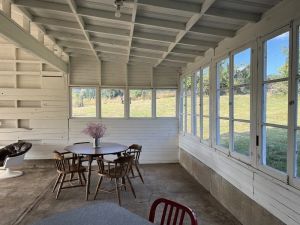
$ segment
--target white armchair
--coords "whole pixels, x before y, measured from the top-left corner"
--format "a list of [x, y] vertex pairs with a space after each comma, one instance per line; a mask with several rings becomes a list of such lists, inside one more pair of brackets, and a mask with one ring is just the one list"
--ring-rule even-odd
[[16, 177], [20, 176], [24, 173], [21, 171], [12, 171], [11, 168], [19, 165], [23, 162], [25, 155], [26, 152], [29, 151], [33, 144], [24, 142], [19, 142], [7, 146], [1, 149], [0, 150], [0, 179], [2, 179]]

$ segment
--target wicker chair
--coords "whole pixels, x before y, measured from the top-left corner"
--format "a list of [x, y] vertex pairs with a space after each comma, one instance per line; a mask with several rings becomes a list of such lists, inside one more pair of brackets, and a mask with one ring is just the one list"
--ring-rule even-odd
[[135, 167], [136, 171], [137, 171], [138, 175], [143, 183], [144, 183], [144, 181], [139, 168], [139, 160], [142, 149], [142, 146], [137, 144], [132, 144], [134, 145], [129, 146], [128, 150], [123, 154], [125, 155], [129, 155], [133, 156], [133, 162], [131, 167], [130, 170], [133, 178], [138, 177], [136, 176], [135, 176], [133, 167]]
[[[54, 151], [54, 155], [55, 163], [57, 170], [58, 176], [52, 191], [53, 192], [55, 191], [58, 185], [59, 185], [56, 196], [57, 200], [59, 196], [62, 189], [70, 188], [75, 187], [85, 186], [86, 180], [84, 173], [86, 171], [85, 167], [81, 166], [80, 158], [76, 157], [66, 157], [65, 155], [69, 154], [68, 152], [60, 153], [56, 151]], [[63, 186], [65, 182], [71, 182], [76, 180], [79, 180], [79, 184], [75, 185]], [[72, 177], [71, 175], [69, 180], [65, 180], [67, 174], [74, 175], [72, 174], [78, 174], [78, 179], [73, 179], [73, 176]]]
[[128, 182], [131, 190], [136, 199], [136, 195], [134, 189], [130, 180], [128, 176], [128, 174], [132, 165], [133, 160], [133, 156], [122, 156], [113, 161], [109, 161], [104, 159], [100, 157], [97, 161], [99, 169], [98, 174], [100, 176], [99, 179], [94, 197], [95, 200], [99, 191], [106, 192], [113, 192], [114, 190], [108, 190], [100, 189], [101, 184], [103, 180], [103, 178], [107, 178], [115, 181], [115, 187], [115, 191], [117, 194], [119, 205], [121, 205], [121, 201], [120, 194], [121, 187], [125, 187], [125, 191], [126, 189], [126, 178]]

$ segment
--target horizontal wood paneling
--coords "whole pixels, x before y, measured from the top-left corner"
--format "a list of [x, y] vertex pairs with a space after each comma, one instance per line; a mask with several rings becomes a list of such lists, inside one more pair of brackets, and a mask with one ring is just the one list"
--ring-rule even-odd
[[[132, 119], [128, 120], [124, 119], [119, 119], [115, 120], [111, 119], [101, 120], [101, 122], [105, 124], [107, 128], [107, 135], [103, 139], [103, 141], [112, 142], [116, 142], [128, 145], [135, 143], [143, 145], [143, 152], [141, 156], [141, 163], [151, 163], [178, 162], [178, 124], [176, 119], [159, 119], [155, 120], [147, 119]], [[81, 132], [90, 120], [71, 119], [69, 124], [70, 130], [70, 143], [85, 141], [89, 139]]]
[[100, 82], [100, 62], [93, 56], [80, 56], [76, 57], [71, 57], [70, 62], [70, 69], [71, 67], [70, 74], [71, 74], [70, 79], [70, 84], [75, 85], [98, 85]]
[[127, 73], [127, 64], [123, 63], [113, 62], [102, 61], [101, 66], [101, 85], [108, 86], [124, 86], [126, 85]]
[[179, 71], [175, 68], [163, 66], [159, 66], [156, 68], [154, 68], [153, 73], [153, 77], [154, 87], [165, 87], [163, 86], [170, 87], [177, 87], [178, 83], [179, 75]]
[[129, 64], [128, 67], [128, 85], [131, 86], [146, 86], [150, 87], [152, 82], [152, 78], [153, 70], [151, 65], [140, 63], [142, 64]]
[[237, 188], [249, 197], [264, 207], [277, 217], [288, 224], [295, 225], [300, 223], [300, 191], [289, 186], [259, 171], [254, 168], [236, 160], [216, 150], [210, 148], [200, 143], [193, 137], [189, 135], [179, 135], [179, 147], [192, 155], [219, 174]]

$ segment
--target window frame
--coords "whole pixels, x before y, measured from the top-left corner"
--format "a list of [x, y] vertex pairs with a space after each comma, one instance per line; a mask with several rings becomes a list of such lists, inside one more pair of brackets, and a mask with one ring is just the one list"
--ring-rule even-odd
[[[264, 135], [263, 129], [263, 125], [274, 125], [274, 127], [283, 128], [287, 130], [287, 133], [289, 133], [291, 126], [291, 108], [289, 104], [291, 100], [291, 84], [292, 80], [291, 71], [292, 63], [291, 65], [292, 53], [292, 30], [289, 24], [266, 35], [261, 37], [258, 42], [259, 50], [258, 54], [259, 72], [257, 79], [258, 89], [257, 108], [257, 134], [259, 141], [256, 152], [257, 154], [256, 165], [258, 169], [267, 174], [283, 182], [288, 183], [290, 171], [290, 155], [291, 140], [290, 135], [287, 135], [288, 140], [287, 154], [287, 171], [286, 173], [266, 165], [262, 162], [263, 156], [265, 150], [263, 149], [264, 143], [263, 135]], [[282, 34], [289, 31], [289, 77], [276, 79], [269, 81], [264, 81], [265, 59], [265, 53], [264, 46], [265, 42]], [[288, 108], [288, 118], [287, 125], [278, 125], [264, 122], [264, 109], [265, 105], [264, 98], [264, 85], [271, 83], [281, 82], [282, 81], [288, 81], [288, 100], [287, 104]]]
[[[210, 122], [211, 116], [204, 116], [203, 109], [203, 92], [204, 88], [203, 79], [203, 71], [204, 69], [208, 69], [209, 73], [209, 89], [210, 91], [208, 104], [209, 114], [211, 113], [210, 101], [211, 97], [211, 71], [210, 64], [206, 63], [198, 69], [196, 71], [194, 74], [194, 86], [193, 84], [194, 89], [193, 93], [194, 97], [194, 125], [194, 135], [199, 141], [199, 142], [209, 146], [211, 141], [211, 133], [210, 135], [211, 128], [211, 124]], [[204, 129], [203, 122], [203, 118], [207, 118], [209, 122], [209, 136], [208, 140], [204, 140], [203, 137], [203, 127]], [[199, 78], [200, 86], [199, 92], [198, 94], [197, 87], [197, 81], [196, 77], [198, 76], [199, 73], [200, 80]], [[199, 124], [200, 126], [198, 128], [198, 117], [196, 108], [199, 107], [199, 118], [200, 122]], [[199, 99], [200, 101], [198, 106], [197, 104], [197, 99], [199, 93]], [[196, 135], [198, 130], [199, 130], [200, 136]]]
[[[104, 119], [125, 119], [126, 117], [126, 97], [127, 91], [126, 93], [126, 88], [118, 87], [100, 87], [99, 90], [99, 118]], [[124, 97], [124, 105], [123, 103], [124, 116], [122, 117], [103, 117], [102, 114], [102, 96], [101, 96], [103, 88], [104, 89], [118, 89], [123, 91]]]
[[[230, 102], [231, 100], [230, 106], [231, 116], [230, 120], [231, 126], [230, 124], [231, 130], [230, 129], [231, 144], [232, 148], [228, 149], [230, 150], [230, 155], [234, 158], [244, 162], [248, 164], [251, 164], [252, 158], [252, 149], [254, 145], [252, 137], [252, 133], [254, 132], [253, 127], [253, 114], [252, 114], [254, 106], [253, 101], [254, 96], [253, 85], [254, 81], [253, 80], [255, 75], [254, 72], [254, 61], [253, 59], [254, 47], [253, 43], [249, 43], [247, 44], [242, 46], [230, 52]], [[250, 51], [250, 80], [248, 84], [234, 85], [234, 78], [233, 80], [234, 72], [234, 57], [235, 55], [247, 50], [248, 48]], [[235, 119], [234, 116], [234, 88], [236, 87], [240, 87], [242, 86], [249, 86], [250, 94], [249, 93], [250, 101], [249, 100], [250, 107], [249, 112], [250, 116], [249, 121], [242, 119]], [[234, 123], [235, 121], [249, 124], [250, 129], [249, 130], [250, 141], [249, 142], [249, 156], [244, 155], [235, 151], [234, 150]]]
[[298, 162], [297, 157], [297, 131], [300, 131], [300, 124], [298, 124], [298, 119], [300, 115], [298, 115], [298, 104], [299, 98], [298, 91], [300, 79], [300, 72], [299, 74], [300, 66], [299, 58], [300, 50], [300, 44], [299, 46], [300, 38], [300, 18], [293, 23], [291, 36], [292, 38], [291, 49], [292, 49], [291, 53], [292, 55], [290, 58], [291, 82], [292, 96], [290, 101], [295, 103], [293, 104], [289, 104], [290, 109], [291, 113], [289, 114], [291, 123], [289, 133], [291, 133], [289, 140], [291, 142], [291, 146], [293, 146], [293, 151], [290, 151], [288, 155], [288, 163], [290, 162], [291, 165], [287, 164], [288, 174], [291, 179], [289, 180], [292, 186], [300, 188], [300, 177], [297, 177], [297, 166]]
[[[215, 73], [216, 78], [215, 83], [216, 86], [215, 91], [215, 109], [214, 117], [216, 121], [215, 122], [215, 131], [214, 133], [215, 139], [213, 147], [217, 150], [218, 150], [228, 155], [230, 154], [230, 140], [229, 141], [229, 147], [228, 149], [218, 144], [219, 137], [218, 136], [220, 129], [220, 125], [218, 121], [219, 120], [227, 120], [227, 118], [225, 117], [220, 117], [219, 114], [219, 109], [220, 93], [219, 95], [220, 90], [224, 89], [226, 88], [220, 88], [219, 86], [219, 82], [220, 80], [218, 74], [218, 63], [228, 58], [229, 59], [229, 63], [228, 67], [229, 79], [230, 77], [230, 71], [231, 65], [230, 54], [228, 53], [224, 55], [215, 59], [214, 61]], [[229, 110], [228, 116], [229, 130], [229, 140], [230, 138], [230, 110]], [[231, 104], [230, 103], [230, 84], [228, 88], [229, 94], [229, 100], [228, 104]], [[230, 109], [230, 107], [230, 105], [228, 105], [229, 109]]]
[[[99, 103], [99, 87], [95, 85], [90, 85], [92, 86], [86, 85], [74, 85], [70, 86], [69, 87], [69, 115], [70, 119], [98, 119], [100, 118], [99, 114], [100, 110]], [[73, 107], [72, 90], [74, 88], [95, 88], [96, 90], [96, 113], [95, 117], [81, 117], [73, 116]]]

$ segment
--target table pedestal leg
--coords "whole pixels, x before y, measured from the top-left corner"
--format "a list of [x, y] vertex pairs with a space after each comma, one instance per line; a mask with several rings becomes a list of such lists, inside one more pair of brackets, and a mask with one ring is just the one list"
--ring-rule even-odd
[[88, 174], [87, 178], [86, 191], [86, 200], [88, 200], [88, 196], [90, 192], [89, 189], [90, 189], [90, 185], [91, 169], [91, 165], [93, 160], [93, 156], [91, 155], [89, 155], [88, 158]]

